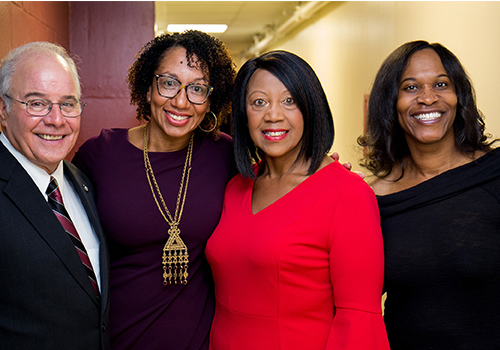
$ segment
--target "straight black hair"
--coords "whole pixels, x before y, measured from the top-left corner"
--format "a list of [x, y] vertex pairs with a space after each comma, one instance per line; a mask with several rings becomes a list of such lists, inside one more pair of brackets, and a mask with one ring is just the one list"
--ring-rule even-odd
[[[304, 129], [301, 148], [296, 160], [310, 160], [308, 175], [313, 174], [319, 167], [325, 154], [329, 151], [333, 143], [334, 137], [333, 119], [325, 93], [318, 78], [309, 64], [297, 55], [286, 51], [277, 50], [266, 53], [258, 57], [249, 60], [240, 68], [235, 81], [235, 86], [232, 103], [232, 121], [235, 157], [239, 172], [246, 177], [255, 179], [256, 175], [253, 169], [253, 164], [263, 159], [262, 151], [256, 148], [250, 136], [246, 111], [246, 93], [249, 80], [258, 69], [266, 70], [282, 82], [295, 100], [302, 114], [304, 123]], [[265, 168], [265, 164], [260, 167], [260, 172]]]

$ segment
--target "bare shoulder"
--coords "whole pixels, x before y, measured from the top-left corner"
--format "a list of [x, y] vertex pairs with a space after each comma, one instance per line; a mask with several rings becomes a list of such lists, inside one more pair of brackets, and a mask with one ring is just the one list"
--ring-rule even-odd
[[378, 177], [373, 175], [369, 176], [365, 179], [368, 184], [373, 190], [376, 195], [381, 196], [392, 194], [406, 189], [411, 186], [405, 181], [405, 177], [401, 178], [400, 174], [398, 169], [394, 169], [391, 173], [384, 177]]
[[373, 176], [367, 176], [366, 181], [368, 184], [373, 190], [375, 194], [381, 196], [393, 193], [394, 189], [393, 188], [394, 183], [385, 179], [376, 177], [377, 176], [371, 175]]

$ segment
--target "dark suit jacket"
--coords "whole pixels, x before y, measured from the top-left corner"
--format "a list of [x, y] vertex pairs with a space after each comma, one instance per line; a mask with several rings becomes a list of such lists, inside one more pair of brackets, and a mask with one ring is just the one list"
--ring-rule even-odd
[[26, 350], [35, 349], [88, 350], [109, 348], [109, 338], [107, 328], [109, 309], [109, 291], [108, 280], [109, 268], [107, 248], [94, 203], [90, 181], [71, 163], [64, 161], [64, 174], [72, 183], [86, 211], [100, 242], [101, 301], [97, 298], [75, 248], [41, 193], [26, 171], [0, 142], [0, 349], [5, 350], [19, 349]]

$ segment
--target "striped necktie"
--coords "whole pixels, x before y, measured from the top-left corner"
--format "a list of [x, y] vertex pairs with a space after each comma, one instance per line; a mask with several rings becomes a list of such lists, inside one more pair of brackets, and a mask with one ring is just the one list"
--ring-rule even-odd
[[99, 297], [99, 291], [96, 280], [96, 277], [86, 250], [74, 225], [64, 206], [60, 190], [59, 189], [57, 181], [53, 176], [51, 176], [49, 185], [46, 191], [48, 198], [48, 203], [51, 208], [73, 243], [82, 262], [85, 268], [93, 288], [97, 296]]

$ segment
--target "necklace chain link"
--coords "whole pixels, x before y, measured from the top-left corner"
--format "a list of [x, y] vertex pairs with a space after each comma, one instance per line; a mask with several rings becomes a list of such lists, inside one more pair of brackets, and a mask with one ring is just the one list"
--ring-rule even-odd
[[186, 198], [190, 174], [194, 139], [194, 135], [192, 135], [189, 142], [176, 204], [175, 212], [173, 218], [167, 207], [157, 182], [149, 159], [147, 147], [147, 123], [144, 127], [143, 138], [143, 151], [146, 176], [155, 202], [162, 216], [169, 226], [168, 233], [169, 237], [163, 249], [162, 261], [163, 269], [163, 284], [187, 284], [189, 257], [187, 247], [180, 237], [180, 232], [179, 225], [182, 216]]

